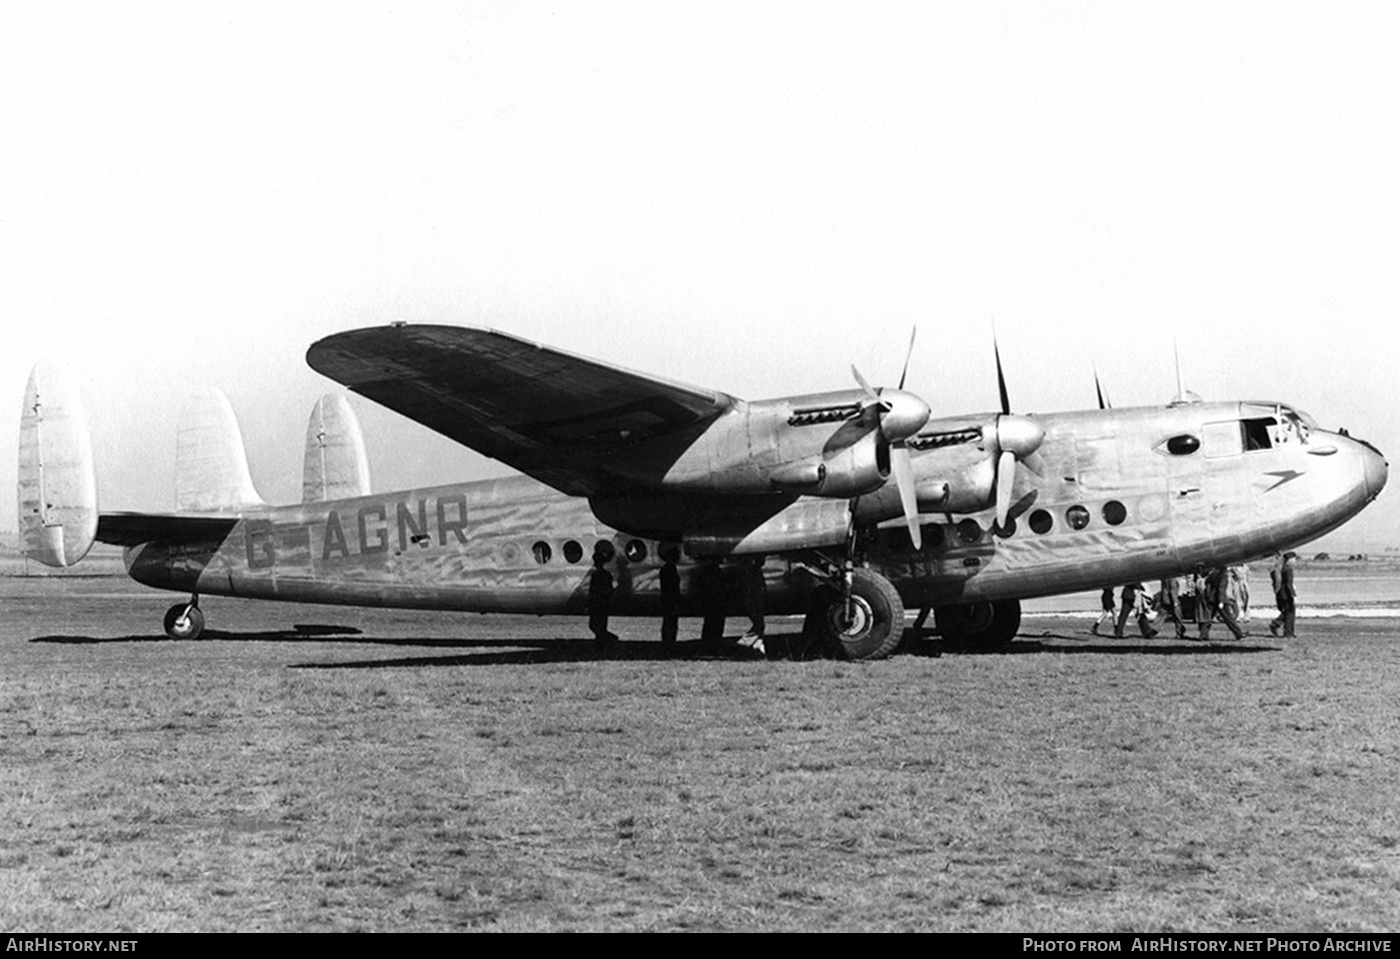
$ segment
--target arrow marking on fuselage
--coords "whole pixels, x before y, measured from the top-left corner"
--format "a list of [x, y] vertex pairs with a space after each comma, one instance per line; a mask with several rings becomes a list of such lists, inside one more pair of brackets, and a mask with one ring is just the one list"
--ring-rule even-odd
[[1295, 470], [1270, 471], [1266, 475], [1279, 477], [1278, 481], [1263, 491], [1269, 492], [1303, 475], [1303, 472]]

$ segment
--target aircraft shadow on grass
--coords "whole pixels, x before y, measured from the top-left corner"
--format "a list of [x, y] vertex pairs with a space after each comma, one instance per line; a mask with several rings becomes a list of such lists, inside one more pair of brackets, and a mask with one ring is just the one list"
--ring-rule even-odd
[[[671, 648], [654, 641], [625, 641], [603, 646], [590, 639], [570, 637], [513, 638], [498, 637], [454, 638], [368, 637], [357, 627], [298, 623], [289, 629], [240, 632], [208, 629], [199, 642], [212, 641], [251, 643], [336, 641], [375, 646], [471, 650], [454, 656], [424, 656], [342, 662], [293, 664], [293, 668], [320, 669], [421, 667], [428, 666], [533, 665], [555, 662], [758, 660], [757, 654], [728, 640], [717, 648], [698, 640], [681, 641]], [[962, 656], [1002, 656], [1036, 654], [1084, 654], [1184, 656], [1271, 652], [1280, 648], [1249, 641], [1141, 640], [1134, 638], [1087, 642], [1080, 636], [1047, 632], [1035, 637], [1023, 637], [1007, 645], [990, 649], [960, 648], [930, 641], [909, 644], [904, 654], [917, 657]], [[783, 661], [824, 658], [798, 633], [769, 633], [767, 659]], [[46, 634], [29, 640], [34, 643], [85, 645], [102, 645], [118, 643], [171, 643], [164, 634], [109, 637]]]

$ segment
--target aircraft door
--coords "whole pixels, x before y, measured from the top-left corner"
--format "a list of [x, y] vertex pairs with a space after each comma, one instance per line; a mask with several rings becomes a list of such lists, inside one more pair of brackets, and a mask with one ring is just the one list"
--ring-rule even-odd
[[1199, 562], [1206, 562], [1211, 551], [1209, 547], [1211, 510], [1207, 488], [1207, 446], [1212, 437], [1208, 427], [1176, 435], [1159, 445], [1158, 452], [1167, 459], [1165, 490], [1170, 517], [1172, 542], [1179, 565], [1189, 568]]

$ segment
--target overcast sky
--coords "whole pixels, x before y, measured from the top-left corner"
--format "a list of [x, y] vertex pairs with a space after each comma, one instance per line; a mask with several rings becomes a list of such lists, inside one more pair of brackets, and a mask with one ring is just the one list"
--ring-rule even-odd
[[[103, 509], [171, 509], [175, 428], [181, 397], [208, 382], [226, 391], [242, 423], [255, 482], [269, 502], [298, 500], [305, 421], [316, 398], [335, 387], [305, 367], [306, 346], [330, 332], [399, 319], [489, 326], [645, 371], [754, 398], [849, 387], [852, 360], [874, 383], [895, 381], [911, 324], [920, 328], [909, 383], [941, 415], [997, 406], [991, 339], [995, 323], [1015, 407], [1028, 413], [1094, 405], [1093, 364], [1116, 406], [1167, 402], [1176, 391], [1171, 343], [1179, 342], [1186, 386], [1206, 398], [1282, 398], [1395, 454], [1400, 447], [1396, 316], [1400, 316], [1400, 6], [1390, 3], [527, 3], [0, 2], [0, 387], [12, 394], [11, 414], [0, 418], [0, 477], [14, 477], [19, 406], [31, 363], [59, 357], [80, 381], [95, 436]], [[503, 468], [359, 399], [376, 490], [502, 474]], [[1390, 490], [1353, 524], [1362, 539], [1400, 542], [1400, 492]], [[14, 494], [0, 498], [0, 528], [14, 528]]]

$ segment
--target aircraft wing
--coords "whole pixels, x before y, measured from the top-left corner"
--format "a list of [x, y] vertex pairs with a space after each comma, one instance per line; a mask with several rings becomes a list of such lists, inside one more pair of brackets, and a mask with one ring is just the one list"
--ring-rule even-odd
[[709, 421], [737, 402], [726, 394], [667, 381], [548, 348], [495, 331], [431, 325], [394, 325], [342, 332], [315, 342], [306, 353], [310, 367], [352, 390], [477, 451], [501, 461], [570, 495], [590, 495], [610, 485], [602, 463], [608, 454]]

